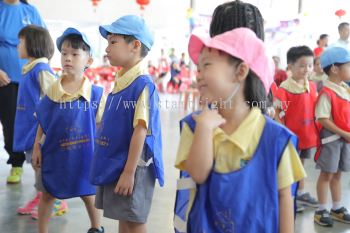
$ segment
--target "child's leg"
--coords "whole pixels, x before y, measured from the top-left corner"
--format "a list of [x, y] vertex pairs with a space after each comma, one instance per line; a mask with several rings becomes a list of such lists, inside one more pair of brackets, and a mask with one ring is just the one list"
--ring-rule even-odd
[[[304, 192], [303, 191], [305, 186], [304, 179], [303, 179], [299, 181], [298, 191], [300, 191]], [[303, 166], [304, 168], [305, 161], [304, 157], [303, 159], [302, 157], [301, 160]], [[298, 195], [302, 194], [304, 193], [301, 193], [299, 192]]]
[[38, 219], [39, 233], [48, 233], [48, 225], [52, 210], [55, 199], [55, 198], [48, 193], [47, 192], [43, 192], [41, 197], [40, 199], [38, 211]]
[[118, 232], [121, 233], [129, 233], [129, 230], [126, 224], [126, 221], [119, 221], [119, 228]]
[[337, 209], [341, 208], [340, 204], [341, 200], [341, 171], [339, 171], [335, 174], [334, 174], [330, 182], [330, 188], [332, 197], [333, 205], [332, 209], [336, 210]]
[[95, 202], [95, 196], [85, 196], [80, 198], [84, 201], [84, 203], [89, 216], [90, 221], [91, 225], [91, 228], [101, 229], [100, 220], [100, 215], [94, 204]]
[[[139, 223], [127, 221], [119, 221], [119, 225], [120, 223], [127, 231], [125, 232], [121, 231], [118, 232], [121, 233], [147, 233], [146, 223]], [[118, 229], [120, 230], [120, 228]]]
[[317, 182], [317, 192], [318, 202], [320, 203], [319, 210], [327, 209], [326, 208], [327, 198], [328, 188], [330, 184], [330, 182], [333, 176], [333, 174], [331, 173], [321, 171]]

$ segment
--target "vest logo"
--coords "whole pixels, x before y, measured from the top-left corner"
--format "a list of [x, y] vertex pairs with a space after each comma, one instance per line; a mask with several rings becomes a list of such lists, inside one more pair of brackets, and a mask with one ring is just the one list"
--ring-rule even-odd
[[67, 138], [63, 138], [59, 140], [60, 148], [62, 150], [70, 150], [81, 149], [82, 147], [83, 146], [91, 141], [91, 135], [86, 134], [82, 134], [83, 132], [81, 128], [75, 127], [67, 127], [65, 130], [69, 136]]
[[26, 109], [26, 107], [25, 106], [17, 105], [17, 110], [20, 111], [25, 111]]
[[99, 145], [102, 146], [109, 146], [109, 143], [110, 139], [108, 137], [102, 136], [100, 138], [96, 138], [95, 142]]
[[215, 226], [223, 232], [226, 233], [234, 233], [234, 222], [232, 216], [232, 211], [231, 209], [227, 209], [216, 213], [214, 217], [214, 222]]

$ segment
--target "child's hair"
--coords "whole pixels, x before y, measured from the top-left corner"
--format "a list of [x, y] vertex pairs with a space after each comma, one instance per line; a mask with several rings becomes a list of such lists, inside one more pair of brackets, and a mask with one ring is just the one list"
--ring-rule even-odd
[[[244, 90], [243, 90], [246, 103], [248, 104], [250, 108], [255, 107], [259, 107], [261, 111], [264, 115], [267, 111], [267, 107], [271, 105], [270, 101], [271, 101], [268, 97], [265, 91], [265, 88], [262, 82], [258, 76], [250, 69], [248, 74], [246, 78]], [[229, 64], [237, 66], [238, 65], [243, 62], [243, 61], [235, 57], [229, 56]]]
[[345, 22], [343, 22], [338, 25], [338, 30], [339, 32], [344, 28], [347, 26], [349, 26], [349, 23]]
[[73, 34], [69, 34], [71, 35], [67, 35], [62, 42], [63, 45], [63, 42], [67, 41], [73, 49], [81, 49], [86, 52], [90, 54], [91, 50], [91, 49], [88, 44], [85, 43], [81, 35]]
[[49, 32], [45, 28], [33, 25], [29, 25], [23, 28], [22, 28], [18, 34], [18, 38], [22, 38], [25, 40], [26, 48], [27, 53], [29, 57], [38, 58], [45, 57], [49, 59], [49, 61], [52, 57], [54, 53], [54, 44]]
[[297, 47], [292, 47], [288, 50], [287, 55], [287, 63], [289, 64], [293, 64], [300, 58], [304, 56], [307, 56], [314, 57], [313, 51], [308, 47], [306, 46], [295, 46]]
[[333, 64], [328, 66], [324, 68], [323, 69], [324, 72], [329, 76], [330, 75], [330, 71], [332, 67], [333, 66], [337, 66], [338, 67], [347, 63], [335, 63]]
[[263, 18], [258, 8], [251, 4], [237, 0], [235, 1], [229, 2], [219, 5], [214, 11], [212, 19], [210, 26], [210, 36], [212, 37], [218, 35], [236, 28], [243, 27], [249, 28], [256, 33], [257, 37], [264, 41], [264, 31]]
[[21, 0], [19, 1], [25, 4], [29, 4], [27, 0]]

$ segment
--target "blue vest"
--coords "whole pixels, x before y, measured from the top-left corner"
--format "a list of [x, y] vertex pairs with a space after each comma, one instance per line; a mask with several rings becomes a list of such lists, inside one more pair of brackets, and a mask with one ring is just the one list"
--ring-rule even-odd
[[37, 110], [38, 121], [46, 136], [45, 141], [41, 148], [42, 154], [42, 165], [41, 169], [43, 185], [50, 194], [58, 198], [62, 199], [95, 194], [95, 188], [89, 181], [89, 172], [91, 165], [93, 156], [96, 116], [101, 97], [103, 93], [103, 89], [92, 85], [91, 98], [90, 102], [85, 100], [83, 97], [71, 102], [58, 103], [53, 101], [46, 96], [40, 101]]
[[19, 90], [17, 100], [17, 108], [15, 118], [14, 132], [14, 136], [13, 151], [19, 152], [26, 151], [32, 149], [34, 142], [38, 125], [37, 120], [34, 115], [35, 109], [40, 99], [40, 92], [39, 73], [43, 71], [47, 71], [53, 74], [53, 72], [48, 63], [38, 63], [33, 67], [31, 71], [27, 72], [23, 77], [21, 85], [19, 85]]
[[[175, 232], [201, 233], [203, 232], [214, 233], [225, 233], [229, 232], [240, 233], [277, 233], [279, 228], [278, 186], [277, 179], [278, 164], [285, 148], [290, 140], [296, 147], [297, 143], [297, 137], [287, 129], [266, 117], [266, 123], [258, 146], [251, 160], [245, 167], [233, 172], [222, 174], [212, 170], [205, 183], [197, 186], [197, 190], [194, 202], [186, 220], [186, 213], [188, 208], [189, 196], [189, 190], [181, 190], [177, 191], [175, 207], [175, 218], [187, 225], [181, 229], [175, 229]], [[180, 122], [180, 127], [185, 121], [194, 132], [195, 127], [195, 122], [190, 114]], [[188, 173], [182, 171], [180, 175], [182, 179], [189, 177]]]
[[164, 182], [164, 176], [162, 154], [161, 130], [159, 110], [158, 108], [159, 102], [158, 94], [154, 84], [149, 76], [141, 75], [126, 88], [121, 91], [114, 94], [112, 93], [108, 96], [104, 113], [102, 118], [101, 125], [97, 131], [97, 135], [96, 139], [93, 165], [91, 170], [90, 179], [93, 184], [98, 185], [102, 185], [111, 184], [117, 182], [122, 172], [127, 161], [131, 138], [134, 130], [133, 123], [135, 109], [138, 98], [147, 85], [150, 94], [149, 103], [149, 110], [150, 114], [149, 125], [149, 129], [150, 135], [147, 135], [145, 141], [143, 149], [147, 159], [153, 158], [154, 177], [158, 179], [160, 185], [163, 186]]

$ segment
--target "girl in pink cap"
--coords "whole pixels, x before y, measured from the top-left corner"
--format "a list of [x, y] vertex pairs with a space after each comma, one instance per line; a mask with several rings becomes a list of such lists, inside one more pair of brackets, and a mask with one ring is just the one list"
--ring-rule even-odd
[[296, 150], [297, 139], [295, 135], [263, 114], [266, 110], [267, 104], [267, 97], [273, 78], [274, 71], [272, 59], [266, 54], [263, 42], [248, 28], [238, 28], [210, 38], [203, 38], [192, 35], [189, 44], [189, 53], [191, 58], [198, 66], [198, 84], [202, 101], [206, 101], [205, 107], [202, 111], [190, 115], [181, 120], [182, 131], [176, 161], [176, 167], [187, 174], [187, 177], [179, 180], [178, 189], [176, 200], [174, 224], [177, 232], [213, 232], [218, 233], [225, 232], [293, 232], [293, 202], [291, 194], [291, 185], [304, 177], [305, 173]]

